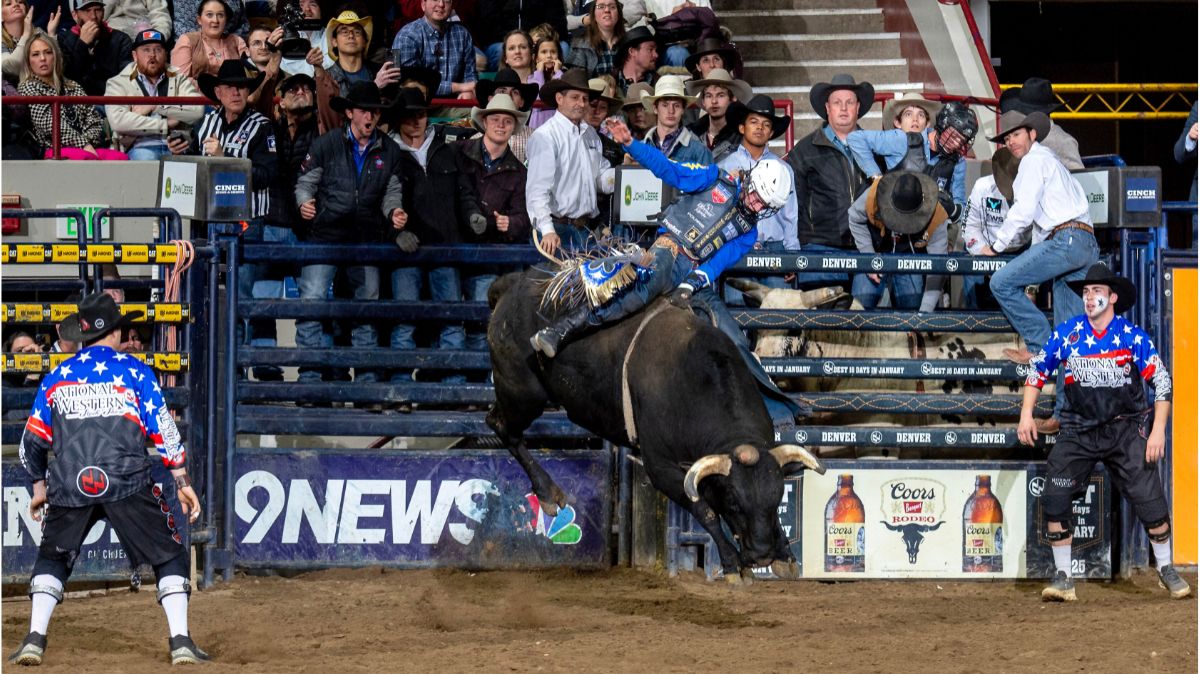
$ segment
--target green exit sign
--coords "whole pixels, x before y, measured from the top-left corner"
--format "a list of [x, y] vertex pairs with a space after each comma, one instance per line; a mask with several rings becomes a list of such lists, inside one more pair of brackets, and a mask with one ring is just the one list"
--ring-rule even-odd
[[[86, 221], [88, 240], [92, 239], [93, 235], [92, 219], [95, 213], [110, 206], [106, 204], [59, 204], [55, 208], [64, 209], [76, 209], [81, 211]], [[56, 221], [56, 239], [78, 239], [78, 224], [75, 217], [58, 217]], [[104, 217], [101, 223], [101, 234], [103, 239], [111, 239], [110, 218]]]

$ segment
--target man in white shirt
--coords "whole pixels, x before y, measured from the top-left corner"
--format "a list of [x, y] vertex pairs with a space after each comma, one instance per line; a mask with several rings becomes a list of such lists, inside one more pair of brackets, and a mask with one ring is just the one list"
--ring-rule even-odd
[[526, 186], [526, 203], [532, 226], [541, 235], [540, 246], [547, 254], [554, 254], [562, 244], [575, 249], [585, 249], [589, 236], [595, 236], [600, 226], [597, 193], [612, 194], [614, 182], [614, 171], [603, 157], [601, 141], [596, 131], [584, 120], [591, 100], [601, 93], [589, 87], [587, 73], [581, 69], [570, 69], [561, 78], [544, 85], [539, 95], [546, 106], [556, 110], [556, 114], [534, 131], [527, 144], [528, 172]]
[[[991, 174], [979, 178], [975, 183], [968, 198], [962, 240], [965, 249], [971, 256], [980, 256], [984, 247], [992, 244], [1004, 222], [1013, 199], [1013, 186], [1019, 163], [1007, 148], [1001, 148], [994, 153], [991, 160]], [[999, 309], [988, 288], [991, 275], [982, 276], [963, 276], [963, 307], [974, 309]], [[1010, 252], [1015, 253], [1027, 247], [1032, 233], [1031, 228], [1018, 236], [1016, 241], [1008, 247]]]
[[[1084, 278], [1088, 268], [1098, 260], [1099, 252], [1083, 189], [1051, 151], [1036, 141], [1049, 132], [1050, 119], [1042, 112], [1027, 115], [1012, 110], [1001, 116], [999, 127], [1003, 131], [988, 140], [1003, 143], [1020, 162], [1013, 188], [1014, 200], [993, 242], [980, 248], [981, 255], [993, 255], [1016, 249], [1021, 235], [1032, 228], [1032, 247], [1007, 264], [993, 275], [990, 287], [1003, 312], [1026, 343], [1023, 350], [1005, 349], [1005, 355], [1015, 362], [1026, 364], [1044, 347], [1053, 329], [1043, 314], [1025, 294], [1025, 286], [1053, 280], [1054, 321], [1056, 325], [1083, 312], [1082, 300], [1067, 283]], [[1057, 432], [1057, 419], [1049, 419], [1038, 430], [1044, 433]], [[1061, 409], [1062, 398], [1060, 385], [1055, 410]]]

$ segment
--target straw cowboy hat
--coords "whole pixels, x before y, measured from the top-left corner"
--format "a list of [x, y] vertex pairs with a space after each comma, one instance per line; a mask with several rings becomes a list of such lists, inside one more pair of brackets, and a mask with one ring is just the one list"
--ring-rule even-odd
[[854, 92], [859, 102], [859, 117], [863, 116], [874, 105], [874, 87], [868, 82], [856, 83], [853, 77], [847, 74], [838, 74], [833, 76], [830, 82], [823, 82], [813, 85], [810, 91], [810, 102], [813, 109], [820, 118], [827, 121], [826, 104], [829, 95], [836, 90], [850, 90]]
[[60, 324], [61, 335], [63, 339], [74, 342], [89, 342], [127, 325], [143, 315], [142, 311], [131, 311], [123, 315], [114, 299], [106, 293], [100, 292], [88, 295], [80, 301], [77, 312], [66, 317]]
[[744, 102], [749, 100], [753, 96], [751, 86], [743, 80], [733, 78], [729, 71], [723, 68], [715, 68], [708, 74], [707, 78], [690, 80], [685, 83], [685, 89], [689, 95], [700, 97], [707, 86], [722, 86], [728, 89], [731, 94], [736, 100]]
[[931, 125], [942, 106], [939, 103], [925, 99], [919, 92], [907, 92], [901, 96], [891, 99], [884, 104], [882, 116], [884, 130], [893, 128], [892, 123], [909, 107], [916, 107], [921, 109], [926, 113], [928, 121]]
[[888, 229], [900, 234], [918, 234], [927, 229], [938, 205], [938, 187], [932, 177], [920, 172], [901, 170], [887, 173], [879, 181], [876, 196], [878, 208], [878, 217]]
[[1015, 157], [1007, 148], [1001, 148], [993, 154], [991, 161], [992, 175], [1000, 192], [1010, 205], [1014, 200], [1013, 184], [1016, 176], [1020, 160]]
[[572, 90], [581, 91], [588, 94], [590, 100], [596, 99], [600, 93], [589, 86], [587, 72], [580, 68], [569, 68], [560, 78], [552, 80], [542, 87], [538, 95], [547, 108], [556, 109], [558, 105], [555, 97], [557, 93]]
[[590, 88], [599, 93], [595, 100], [603, 100], [607, 102], [611, 110], [615, 110], [623, 105], [623, 101], [613, 96], [615, 92], [607, 80], [602, 77], [588, 79]]
[[685, 59], [684, 67], [690, 72], [694, 73], [698, 72], [699, 62], [704, 55], [714, 54], [720, 56], [723, 62], [724, 68], [727, 72], [741, 71], [742, 59], [736, 47], [717, 38], [707, 37], [699, 42], [696, 46], [694, 52]]
[[736, 102], [730, 105], [726, 113], [727, 124], [735, 128], [744, 123], [749, 114], [754, 113], [772, 119], [772, 132], [771, 139], [775, 139], [783, 135], [792, 121], [786, 114], [776, 115], [773, 101], [765, 95], [760, 94], [754, 96], [745, 102]]
[[682, 78], [674, 75], [663, 75], [654, 86], [653, 94], [641, 93], [641, 100], [643, 107], [648, 111], [654, 111], [655, 103], [660, 100], [669, 99], [678, 99], [684, 101], [684, 108], [696, 104], [697, 98], [686, 94]]
[[519, 130], [527, 123], [529, 112], [519, 110], [509, 95], [502, 93], [493, 96], [485, 108], [473, 107], [471, 111], [471, 119], [475, 126], [480, 129], [485, 128], [485, 117], [495, 114], [507, 114], [513, 117], [516, 122], [514, 130]]
[[343, 25], [359, 25], [364, 31], [367, 44], [371, 41], [373, 33], [373, 24], [371, 16], [361, 17], [354, 11], [347, 9], [328, 22], [325, 33], [327, 51], [330, 59], [337, 60], [335, 36], [337, 28]]
[[1052, 83], [1045, 78], [1031, 77], [1022, 86], [1005, 90], [999, 100], [999, 107], [1002, 114], [1011, 110], [1016, 110], [1027, 114], [1035, 112], [1042, 112], [1048, 115], [1062, 106], [1054, 95]]
[[246, 61], [239, 59], [228, 59], [222, 63], [216, 75], [201, 73], [197, 78], [198, 87], [205, 96], [218, 105], [221, 104], [215, 93], [215, 86], [224, 85], [247, 88], [252, 91], [257, 89], [265, 77], [265, 73], [256, 69]]
[[476, 83], [476, 99], [485, 103], [495, 92], [498, 87], [504, 86], [517, 88], [523, 100], [522, 111], [530, 111], [535, 101], [540, 86], [536, 83], [526, 83], [521, 81], [519, 74], [509, 68], [503, 68], [497, 72], [494, 78], [490, 80], [481, 80]]
[[1045, 113], [1035, 112], [1027, 114], [1016, 110], [1011, 110], [1002, 114], [998, 124], [998, 133], [987, 140], [997, 143], [1003, 143], [1006, 136], [1010, 133], [1021, 128], [1031, 129], [1036, 132], [1036, 141], [1044, 141], [1051, 128], [1051, 120]]
[[1084, 287], [1088, 285], [1105, 285], [1118, 295], [1117, 301], [1113, 304], [1114, 312], [1119, 315], [1130, 309], [1136, 303], [1136, 287], [1130, 280], [1112, 273], [1104, 263], [1096, 263], [1091, 266], [1083, 279], [1067, 282], [1068, 286], [1074, 291], [1082, 296]]

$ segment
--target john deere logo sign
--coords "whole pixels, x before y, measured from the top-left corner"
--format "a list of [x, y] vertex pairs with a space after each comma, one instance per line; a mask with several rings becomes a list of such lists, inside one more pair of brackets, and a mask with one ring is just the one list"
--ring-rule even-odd
[[633, 192], [631, 185], [626, 185], [624, 192], [624, 203], [627, 207], [632, 204]]
[[172, 188], [172, 180], [168, 177], [165, 181], [165, 196], [169, 198], [171, 196]]

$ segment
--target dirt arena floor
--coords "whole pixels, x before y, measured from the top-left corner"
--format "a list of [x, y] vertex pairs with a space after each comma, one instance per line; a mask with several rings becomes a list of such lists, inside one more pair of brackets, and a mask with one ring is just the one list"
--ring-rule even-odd
[[[530, 572], [398, 571], [376, 569], [316, 572], [295, 577], [244, 577], [193, 596], [190, 631], [216, 659], [205, 671], [336, 672], [794, 672], [840, 671], [867, 672], [1197, 672], [1197, 602], [1169, 600], [1152, 575], [1117, 584], [1091, 583], [1077, 585], [1080, 601], [1072, 605], [1044, 604], [1038, 600], [1040, 584], [1003, 582], [759, 582], [744, 590], [691, 575], [672, 580], [650, 571], [534, 571]], [[44, 672], [162, 672], [166, 661], [166, 624], [151, 590], [132, 595], [124, 591], [67, 600], [54, 614]], [[29, 601], [6, 600], [3, 613], [3, 649], [10, 654], [28, 627]], [[1195, 586], [1195, 573], [1184, 576]]]

